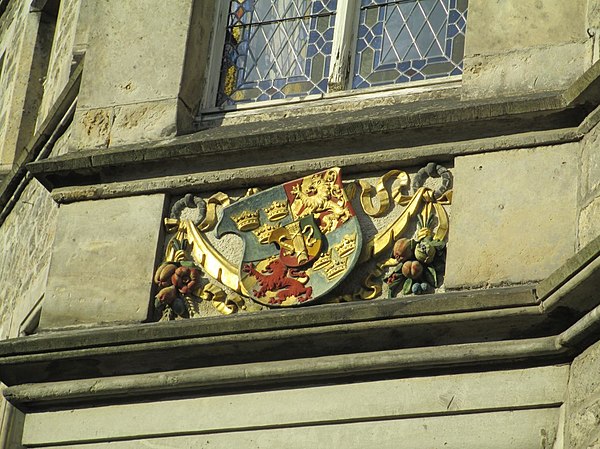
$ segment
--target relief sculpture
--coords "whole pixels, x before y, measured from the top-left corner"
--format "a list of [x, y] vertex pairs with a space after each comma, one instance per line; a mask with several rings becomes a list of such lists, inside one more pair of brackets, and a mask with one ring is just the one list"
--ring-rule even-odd
[[[415, 174], [411, 182], [409, 175], [402, 170], [391, 170], [380, 177], [374, 185], [363, 179], [343, 183], [341, 170], [335, 167], [263, 190], [252, 189], [236, 200], [221, 192], [205, 199], [189, 194], [175, 202], [165, 223], [169, 238], [163, 263], [156, 270], [154, 281], [157, 291], [155, 303], [156, 319], [166, 320], [207, 316], [207, 309], [223, 314], [272, 308], [304, 306], [312, 304], [368, 300], [434, 292], [441, 287], [444, 269], [446, 240], [449, 226], [446, 208], [451, 202], [451, 173], [444, 167], [431, 162]], [[236, 235], [242, 242], [236, 262], [231, 262], [218, 247], [221, 239], [228, 234]], [[361, 214], [366, 219], [384, 220], [384, 225], [366, 238], [359, 222]], [[430, 186], [431, 178], [437, 178], [438, 187]], [[385, 217], [393, 212], [395, 217], [385, 221]]]

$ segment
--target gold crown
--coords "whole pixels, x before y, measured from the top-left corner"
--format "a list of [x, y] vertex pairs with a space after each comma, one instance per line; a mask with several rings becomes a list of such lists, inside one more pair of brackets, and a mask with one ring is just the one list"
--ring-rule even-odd
[[283, 201], [274, 201], [270, 206], [264, 209], [264, 211], [270, 221], [278, 221], [288, 215], [287, 202]]
[[268, 224], [263, 224], [263, 225], [251, 232], [253, 232], [253, 233], [261, 244], [265, 244], [269, 243], [269, 239], [271, 235], [271, 234], [277, 227], [272, 226]]
[[332, 264], [328, 267], [325, 270], [328, 280], [330, 280], [340, 275], [346, 271], [347, 265], [347, 260], [346, 258], [340, 259], [332, 261]]
[[353, 252], [356, 248], [356, 235], [345, 235], [339, 244], [335, 245], [335, 249], [336, 249], [340, 257], [343, 257]]
[[239, 215], [231, 217], [240, 231], [249, 231], [257, 228], [260, 224], [259, 215], [258, 211], [242, 211]]
[[326, 253], [325, 253], [318, 258], [313, 265], [313, 270], [315, 271], [320, 270], [330, 265], [332, 261], [331, 252], [331, 250]]

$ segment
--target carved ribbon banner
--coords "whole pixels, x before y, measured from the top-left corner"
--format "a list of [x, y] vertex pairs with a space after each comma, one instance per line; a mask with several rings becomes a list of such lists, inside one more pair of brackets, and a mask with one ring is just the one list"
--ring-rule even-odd
[[[409, 185], [409, 177], [404, 171], [396, 170], [392, 170], [382, 176], [374, 187], [369, 183], [363, 180], [359, 180], [358, 182], [362, 190], [360, 197], [361, 206], [367, 215], [374, 217], [380, 217], [388, 211], [390, 204], [390, 196], [385, 185], [389, 180], [395, 177], [400, 182], [400, 186], [393, 192], [391, 196], [394, 197], [399, 194], [401, 188]], [[374, 191], [379, 204], [378, 207], [374, 207], [372, 195]]]

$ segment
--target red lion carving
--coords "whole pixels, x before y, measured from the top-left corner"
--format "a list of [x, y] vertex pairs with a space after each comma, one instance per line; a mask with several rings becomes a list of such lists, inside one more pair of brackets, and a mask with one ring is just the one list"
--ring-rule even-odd
[[280, 259], [276, 259], [268, 264], [265, 269], [265, 274], [257, 271], [252, 263], [244, 264], [243, 271], [255, 277], [260, 285], [260, 289], [253, 292], [258, 297], [265, 297], [267, 292], [277, 292], [275, 297], [269, 300], [269, 304], [282, 304], [289, 296], [295, 296], [299, 302], [304, 302], [310, 299], [312, 294], [312, 287], [307, 287], [301, 282], [295, 278], [307, 277], [305, 272], [287, 267]]

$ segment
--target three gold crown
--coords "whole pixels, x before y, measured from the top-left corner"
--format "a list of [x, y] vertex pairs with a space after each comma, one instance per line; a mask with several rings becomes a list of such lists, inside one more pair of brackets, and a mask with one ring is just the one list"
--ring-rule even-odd
[[257, 228], [260, 224], [259, 214], [258, 211], [242, 211], [239, 215], [231, 217], [240, 231], [249, 231]]
[[269, 243], [269, 239], [272, 233], [277, 227], [272, 226], [268, 224], [263, 224], [263, 225], [253, 231], [253, 233], [261, 244], [265, 244]]
[[336, 249], [340, 257], [344, 257], [353, 252], [356, 248], [356, 235], [345, 235], [339, 244], [335, 245], [335, 249]]
[[264, 209], [264, 211], [270, 221], [278, 221], [282, 219], [288, 215], [287, 202], [283, 201], [274, 201], [270, 206]]
[[347, 257], [342, 259], [332, 260], [330, 266], [326, 267], [325, 270], [328, 280], [330, 280], [340, 275], [346, 271], [347, 267]]
[[322, 269], [330, 265], [332, 261], [331, 249], [329, 251], [323, 254], [314, 262], [313, 266], [313, 270], [317, 271]]

